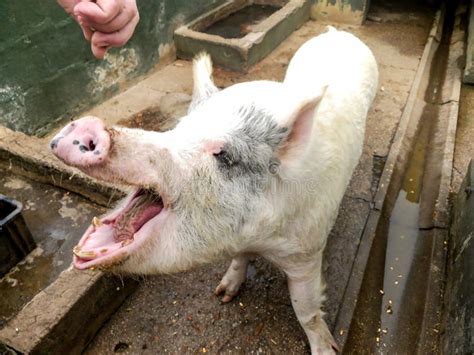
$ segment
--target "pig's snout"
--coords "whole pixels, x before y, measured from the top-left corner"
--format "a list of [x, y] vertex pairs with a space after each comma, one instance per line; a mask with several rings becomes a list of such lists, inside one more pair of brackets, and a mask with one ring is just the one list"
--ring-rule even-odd
[[108, 155], [110, 146], [110, 134], [106, 129], [104, 123], [99, 119], [95, 117], [84, 117], [69, 124], [65, 127], [54, 137], [50, 143], [50, 147], [53, 153], [67, 164], [75, 166], [87, 166], [96, 165], [102, 163]]

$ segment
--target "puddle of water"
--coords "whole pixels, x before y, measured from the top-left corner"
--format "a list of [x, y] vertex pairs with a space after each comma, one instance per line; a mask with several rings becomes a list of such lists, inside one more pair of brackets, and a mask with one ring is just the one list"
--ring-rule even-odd
[[231, 14], [227, 17], [214, 23], [202, 31], [209, 34], [218, 35], [225, 38], [241, 38], [243, 37], [252, 31], [252, 27], [260, 23], [282, 7], [271, 5], [260, 5], [254, 4], [245, 7]]
[[[423, 251], [417, 250], [425, 244], [420, 242], [419, 220], [420, 208], [420, 198], [428, 145], [430, 138], [430, 117], [423, 115], [420, 128], [402, 184], [400, 191], [390, 216], [387, 234], [383, 283], [380, 293], [382, 296], [380, 312], [380, 325], [377, 330], [376, 345], [380, 353], [388, 353], [406, 350], [406, 343], [411, 343], [412, 339], [403, 339], [406, 333], [411, 338], [418, 328], [418, 321], [413, 321], [408, 324], [404, 324], [407, 318], [406, 314], [417, 303], [425, 297], [423, 286], [419, 288], [413, 284], [414, 274], [427, 271], [420, 267], [417, 255]], [[407, 295], [413, 292], [413, 288], [420, 293], [417, 297], [417, 302], [413, 302]], [[422, 309], [412, 310], [419, 314]], [[421, 322], [422, 312], [418, 320]], [[425, 112], [432, 111], [425, 108]], [[428, 121], [423, 121], [424, 117]], [[410, 317], [416, 315], [412, 313]]]
[[420, 204], [432, 124], [432, 107], [427, 105], [423, 114], [421, 124], [399, 192], [390, 216], [379, 225], [371, 252], [358, 303], [346, 348], [356, 351], [384, 354], [412, 353], [416, 346], [422, 325], [431, 247], [432, 240], [427, 233], [419, 230], [420, 212]]
[[448, 25], [434, 60], [424, 98], [425, 105], [420, 113], [419, 126], [401, 182], [399, 191], [392, 209], [388, 208], [390, 215], [380, 222], [371, 251], [347, 345], [350, 350], [364, 353], [370, 348], [370, 353], [389, 354], [415, 353], [420, 339], [425, 313], [427, 309], [426, 300], [433, 242], [433, 237], [428, 227], [432, 225], [435, 202], [438, 195], [444, 143], [438, 136], [445, 137], [445, 130], [438, 103], [441, 97], [439, 89], [443, 85], [449, 41], [445, 37], [449, 31]]
[[[409, 201], [409, 193], [402, 190], [398, 197], [389, 223], [383, 281], [383, 285], [380, 292], [382, 296], [380, 308], [380, 325], [377, 329], [377, 333], [375, 337], [375, 347], [381, 353], [389, 353], [406, 350], [407, 339], [403, 339], [404, 327], [414, 334], [417, 321], [410, 324], [404, 324], [404, 312], [408, 312], [411, 306], [405, 304], [406, 294], [413, 285], [409, 282], [411, 274], [421, 270], [416, 270], [416, 257], [419, 235], [418, 225], [419, 203]], [[422, 287], [418, 296], [424, 297]], [[410, 314], [411, 318], [416, 314]]]
[[[402, 176], [401, 181], [397, 178], [391, 182], [393, 189], [400, 187], [395, 199], [387, 199], [395, 202], [390, 210], [391, 203], [387, 203], [372, 246], [358, 301], [346, 346], [354, 353], [405, 354], [420, 352], [419, 344], [425, 340], [426, 334], [421, 337], [424, 318], [430, 319], [430, 312], [436, 312], [430, 305], [426, 304], [434, 238], [429, 228], [433, 226], [434, 208], [439, 190], [446, 129], [445, 118], [440, 107], [442, 100], [441, 89], [444, 83], [453, 17], [447, 15], [442, 39], [435, 55], [424, 95], [425, 106], [420, 112], [418, 130], [413, 142], [406, 166], [400, 167]], [[433, 330], [437, 330], [437, 324], [428, 324]]]

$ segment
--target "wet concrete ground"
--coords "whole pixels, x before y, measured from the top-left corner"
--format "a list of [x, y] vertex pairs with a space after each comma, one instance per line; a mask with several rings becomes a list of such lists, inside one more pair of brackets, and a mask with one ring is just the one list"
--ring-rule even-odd
[[0, 193], [23, 203], [23, 216], [38, 247], [0, 280], [0, 328], [29, 301], [41, 290], [52, 283], [62, 271], [69, 267], [72, 260], [72, 249], [79, 239], [90, 222], [92, 217], [103, 213], [104, 209], [75, 194], [22, 177], [16, 176], [5, 170], [0, 170]]
[[[102, 329], [86, 351], [87, 354], [128, 353], [216, 353], [221, 352], [244, 353], [304, 353], [309, 351], [305, 337], [292, 310], [284, 277], [264, 261], [259, 259], [250, 268], [248, 281], [236, 299], [229, 304], [222, 304], [212, 293], [229, 264], [222, 263], [179, 275], [150, 277], [144, 280], [139, 288]], [[328, 324], [332, 329], [349, 275], [353, 259], [372, 204], [373, 194], [377, 186], [381, 167], [387, 154], [418, 65], [434, 14], [432, 9], [420, 6], [400, 6], [386, 2], [381, 5], [375, 1], [372, 7], [370, 20], [362, 27], [336, 26], [354, 33], [370, 46], [379, 62], [380, 78], [380, 89], [368, 118], [366, 141], [362, 158], [343, 201], [335, 227], [330, 236], [324, 262], [325, 275], [328, 283], [326, 308]], [[325, 30], [325, 25], [317, 22], [309, 22], [291, 36], [268, 57], [244, 75], [219, 69], [215, 72], [217, 85], [224, 87], [236, 82], [262, 79], [281, 80], [291, 56], [302, 43]], [[189, 94], [191, 90], [189, 62], [178, 61], [166, 70], [179, 72], [181, 94]]]

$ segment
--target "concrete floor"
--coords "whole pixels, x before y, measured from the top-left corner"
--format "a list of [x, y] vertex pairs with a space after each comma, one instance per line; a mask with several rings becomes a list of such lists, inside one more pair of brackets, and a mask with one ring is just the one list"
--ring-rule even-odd
[[[145, 278], [137, 291], [129, 297], [118, 312], [107, 322], [86, 351], [87, 354], [129, 353], [217, 353], [221, 352], [244, 353], [304, 353], [309, 351], [306, 339], [293, 313], [284, 277], [264, 261], [257, 259], [250, 268], [247, 282], [237, 298], [229, 304], [221, 304], [213, 291], [227, 267], [227, 262], [178, 275]], [[356, 34], [371, 47], [379, 63], [380, 75], [380, 88], [367, 122], [367, 137], [363, 154], [342, 204], [337, 222], [329, 240], [324, 263], [325, 273], [328, 285], [326, 308], [328, 324], [333, 326], [358, 244], [370, 210], [380, 174], [380, 169], [387, 155], [414, 77], [435, 11], [429, 8], [410, 6], [409, 10], [395, 5], [380, 6], [375, 3], [371, 10], [371, 19], [362, 27], [336, 26]], [[142, 106], [166, 107], [164, 116], [178, 116], [185, 106], [192, 88], [190, 63], [178, 61], [156, 73], [122, 95], [90, 111], [114, 123], [125, 115], [137, 113]], [[218, 86], [227, 86], [236, 82], [262, 79], [281, 80], [291, 56], [304, 41], [324, 31], [325, 25], [317, 22], [309, 22], [291, 36], [268, 57], [244, 75], [217, 69], [215, 75]]]

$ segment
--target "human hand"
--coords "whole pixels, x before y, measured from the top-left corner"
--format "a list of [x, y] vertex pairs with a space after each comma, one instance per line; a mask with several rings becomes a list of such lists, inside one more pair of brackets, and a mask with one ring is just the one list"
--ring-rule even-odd
[[91, 42], [91, 48], [93, 55], [101, 60], [104, 56], [109, 47], [119, 47], [124, 45], [131, 37], [139, 20], [139, 15], [135, 0], [58, 0], [58, 2], [65, 10], [69, 14], [74, 17], [81, 27], [85, 38]]

